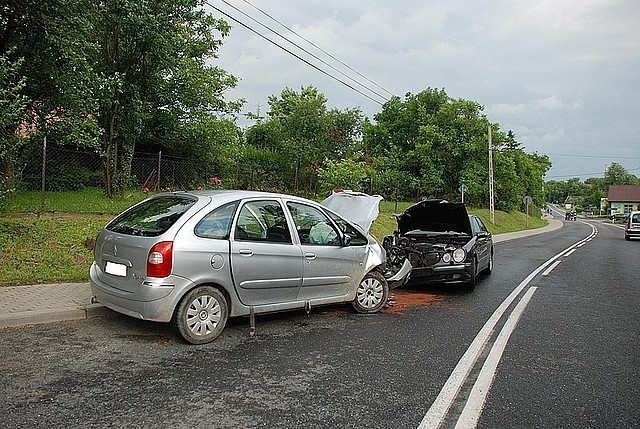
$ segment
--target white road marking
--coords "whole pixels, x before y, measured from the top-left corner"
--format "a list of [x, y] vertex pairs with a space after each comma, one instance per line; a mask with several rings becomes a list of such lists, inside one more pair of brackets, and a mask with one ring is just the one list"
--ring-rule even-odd
[[592, 240], [597, 232], [595, 226], [588, 224], [593, 228], [590, 235], [565, 249], [546, 261], [527, 276], [497, 308], [478, 333], [453, 370], [439, 394], [419, 424], [418, 429], [436, 429], [440, 426], [483, 349], [497, 324], [507, 309], [520, 293], [536, 276], [564, 253], [578, 245]]
[[482, 412], [486, 398], [493, 382], [497, 368], [511, 334], [514, 330], [519, 319], [538, 287], [530, 287], [510, 315], [493, 345], [490, 352], [470, 393], [466, 404], [456, 424], [456, 429], [462, 429], [475, 428]]
[[558, 266], [561, 262], [560, 260], [556, 260], [553, 264], [542, 273], [542, 276], [548, 276], [553, 269]]
[[575, 248], [571, 250], [567, 252], [566, 252], [564, 256], [569, 256], [574, 253], [577, 249]]

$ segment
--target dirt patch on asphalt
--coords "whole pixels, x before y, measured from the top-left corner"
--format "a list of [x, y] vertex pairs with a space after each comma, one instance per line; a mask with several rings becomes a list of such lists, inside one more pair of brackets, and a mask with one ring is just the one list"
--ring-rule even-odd
[[433, 305], [442, 304], [447, 298], [447, 296], [432, 293], [416, 291], [394, 291], [389, 296], [387, 304], [382, 311], [388, 313], [402, 314], [407, 309], [421, 307], [425, 307]]

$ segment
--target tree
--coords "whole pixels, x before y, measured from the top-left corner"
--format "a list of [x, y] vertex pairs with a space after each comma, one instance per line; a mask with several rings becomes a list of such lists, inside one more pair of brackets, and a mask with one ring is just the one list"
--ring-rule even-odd
[[14, 157], [21, 141], [19, 126], [24, 118], [29, 102], [28, 98], [20, 92], [25, 86], [26, 78], [20, 74], [20, 70], [23, 64], [23, 58], [12, 62], [4, 53], [0, 58], [0, 171], [5, 173], [0, 179], [0, 210], [4, 205], [7, 194], [16, 187], [13, 182], [14, 174]]
[[[270, 152], [269, 156], [262, 159], [269, 162], [276, 170], [270, 172], [271, 176], [278, 179], [291, 190], [296, 191], [303, 187], [303, 183], [307, 182], [306, 191], [313, 195], [317, 190], [317, 173], [324, 170], [328, 162], [334, 161], [338, 164], [359, 151], [364, 118], [358, 109], [327, 109], [327, 98], [313, 86], [306, 86], [297, 91], [286, 87], [278, 96], [269, 96], [268, 120], [257, 123], [245, 132], [247, 143], [251, 148]], [[253, 155], [253, 160], [259, 159]]]
[[640, 183], [637, 177], [632, 174], [627, 170], [619, 163], [612, 163], [606, 170], [604, 179], [607, 186], [616, 185], [635, 185]]
[[101, 25], [98, 31], [100, 46], [97, 60], [103, 83], [99, 99], [98, 121], [102, 130], [102, 150], [105, 156], [105, 176], [107, 193], [111, 195], [126, 185], [129, 178], [131, 160], [137, 145], [154, 144], [176, 135], [174, 131], [181, 124], [191, 122], [216, 112], [234, 112], [240, 104], [224, 102], [223, 91], [236, 85], [237, 79], [210, 63], [230, 29], [227, 23], [210, 15], [202, 8], [203, 2], [199, 0], [108, 0], [97, 5]]

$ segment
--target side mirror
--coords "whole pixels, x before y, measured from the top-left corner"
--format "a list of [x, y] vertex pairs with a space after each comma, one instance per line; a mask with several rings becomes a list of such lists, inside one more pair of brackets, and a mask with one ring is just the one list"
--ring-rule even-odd
[[344, 234], [342, 242], [343, 242], [343, 246], [348, 246], [351, 244], [352, 238], [349, 234]]

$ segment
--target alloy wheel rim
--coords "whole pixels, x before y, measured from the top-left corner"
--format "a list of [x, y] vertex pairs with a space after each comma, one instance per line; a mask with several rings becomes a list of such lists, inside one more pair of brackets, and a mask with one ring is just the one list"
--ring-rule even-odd
[[198, 297], [192, 301], [187, 311], [187, 325], [192, 334], [199, 336], [204, 336], [210, 334], [217, 326], [221, 319], [221, 308], [219, 302], [213, 297], [209, 295], [204, 295]]

